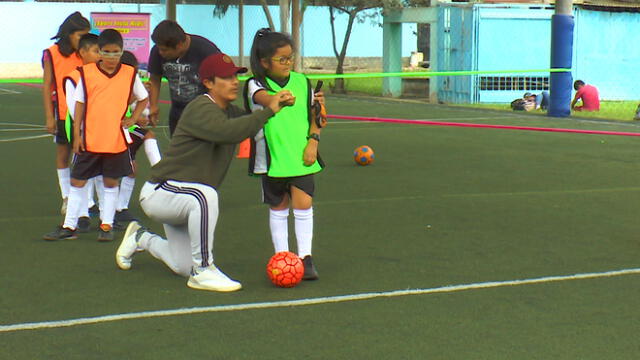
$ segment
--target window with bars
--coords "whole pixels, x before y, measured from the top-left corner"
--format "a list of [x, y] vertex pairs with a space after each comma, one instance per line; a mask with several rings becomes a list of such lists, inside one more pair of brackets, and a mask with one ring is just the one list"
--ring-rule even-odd
[[549, 77], [512, 76], [481, 76], [478, 81], [479, 81], [479, 90], [489, 91], [534, 90], [549, 90]]

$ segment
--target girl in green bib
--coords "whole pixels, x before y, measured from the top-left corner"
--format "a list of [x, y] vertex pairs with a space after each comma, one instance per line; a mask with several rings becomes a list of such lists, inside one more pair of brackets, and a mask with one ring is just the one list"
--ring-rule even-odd
[[298, 255], [303, 261], [305, 269], [303, 279], [308, 280], [319, 279], [312, 258], [313, 216], [314, 175], [322, 170], [324, 165], [318, 154], [321, 129], [312, 118], [312, 106], [316, 101], [324, 105], [324, 98], [321, 92], [314, 93], [309, 81], [303, 74], [292, 71], [293, 61], [293, 43], [287, 35], [262, 28], [256, 33], [251, 51], [251, 68], [254, 76], [247, 81], [244, 92], [245, 106], [252, 111], [262, 109], [278, 91], [289, 90], [295, 98], [294, 103], [277, 113], [252, 140], [252, 148], [250, 162], [250, 173], [262, 176], [263, 201], [270, 206], [269, 214], [271, 234], [275, 252], [289, 251], [288, 240], [288, 224], [289, 208], [293, 209]]

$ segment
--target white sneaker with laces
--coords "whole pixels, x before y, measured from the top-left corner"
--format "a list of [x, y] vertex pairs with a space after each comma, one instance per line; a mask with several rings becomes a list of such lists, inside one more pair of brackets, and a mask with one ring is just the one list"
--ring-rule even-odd
[[193, 268], [189, 279], [187, 283], [187, 286], [194, 289], [224, 292], [230, 292], [240, 290], [242, 287], [241, 283], [233, 280], [228, 277], [218, 269], [214, 264], [206, 268], [197, 270]]
[[130, 270], [132, 262], [132, 258], [136, 251], [140, 251], [141, 250], [138, 246], [137, 236], [138, 230], [143, 227], [137, 221], [133, 221], [129, 223], [129, 224], [124, 234], [123, 239], [121, 243], [116, 252], [116, 262], [118, 267], [123, 270]]

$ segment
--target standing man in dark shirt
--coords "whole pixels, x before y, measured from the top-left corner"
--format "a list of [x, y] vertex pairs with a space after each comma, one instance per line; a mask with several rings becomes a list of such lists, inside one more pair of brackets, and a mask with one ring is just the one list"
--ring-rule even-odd
[[158, 123], [159, 108], [158, 103], [162, 77], [167, 78], [169, 84], [171, 101], [171, 107], [169, 115], [169, 129], [172, 137], [183, 110], [190, 101], [206, 92], [198, 76], [198, 70], [201, 63], [207, 56], [221, 52], [214, 43], [198, 35], [186, 34], [180, 25], [170, 20], [164, 20], [157, 25], [153, 31], [151, 37], [155, 44], [151, 50], [149, 61], [150, 82], [151, 86], [150, 103], [150, 120], [153, 125]]

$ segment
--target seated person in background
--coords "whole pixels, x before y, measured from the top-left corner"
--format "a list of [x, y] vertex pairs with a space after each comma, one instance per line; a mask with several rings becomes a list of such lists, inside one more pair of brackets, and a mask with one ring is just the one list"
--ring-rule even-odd
[[534, 109], [536, 110], [540, 109], [543, 110], [547, 110], [547, 109], [549, 105], [549, 94], [547, 91], [543, 91], [539, 94], [533, 94], [529, 92], [528, 92], [524, 94], [523, 99], [534, 104], [535, 104]]
[[[574, 89], [577, 91], [571, 104], [572, 111], [599, 111], [600, 107], [599, 93], [596, 87], [591, 85], [586, 84], [581, 80], [576, 80], [574, 83]], [[577, 101], [581, 99], [582, 101], [582, 106], [576, 106]]]

